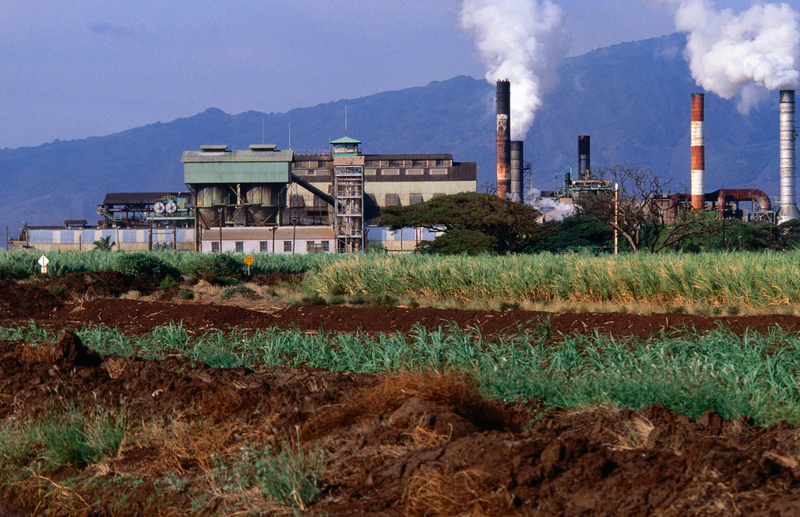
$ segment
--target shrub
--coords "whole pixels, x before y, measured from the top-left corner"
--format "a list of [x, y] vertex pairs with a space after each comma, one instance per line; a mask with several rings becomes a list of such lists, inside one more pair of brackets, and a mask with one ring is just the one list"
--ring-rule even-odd
[[301, 508], [316, 501], [319, 495], [317, 488], [317, 481], [321, 474], [323, 463], [323, 457], [321, 453], [304, 453], [298, 444], [295, 450], [289, 442], [285, 440], [281, 442], [281, 451], [277, 454], [272, 454], [266, 449], [253, 451], [255, 485], [270, 499], [288, 506]]
[[159, 290], [168, 290], [179, 286], [179, 282], [171, 275], [167, 275], [162, 281], [158, 287]]
[[214, 284], [219, 277], [227, 277], [244, 274], [246, 266], [241, 258], [229, 253], [215, 253], [211, 254], [197, 254], [191, 257], [185, 266], [184, 273], [193, 277], [202, 278]]
[[47, 454], [50, 460], [57, 464], [68, 464], [78, 467], [93, 463], [107, 457], [112, 457], [118, 452], [125, 434], [125, 425], [124, 418], [119, 414], [115, 416], [108, 412], [99, 411], [90, 418], [86, 417], [80, 409], [73, 405], [69, 405], [63, 412], [53, 412], [44, 422], [41, 427], [42, 440], [48, 449]]
[[183, 289], [179, 290], [178, 295], [179, 299], [187, 300], [194, 299], [195, 295], [196, 294], [192, 291], [187, 289]]
[[181, 272], [175, 267], [165, 262], [154, 254], [148, 253], [133, 253], [119, 255], [115, 269], [122, 273], [137, 276], [146, 276], [164, 279], [169, 276], [176, 278], [181, 277]]
[[67, 298], [68, 292], [66, 287], [62, 285], [52, 285], [49, 290], [52, 295], [56, 298], [60, 300]]
[[259, 297], [253, 290], [246, 286], [242, 285], [236, 285], [234, 286], [229, 286], [224, 288], [222, 295], [222, 299], [228, 299], [238, 294], [245, 298], [250, 299], [254, 299]]

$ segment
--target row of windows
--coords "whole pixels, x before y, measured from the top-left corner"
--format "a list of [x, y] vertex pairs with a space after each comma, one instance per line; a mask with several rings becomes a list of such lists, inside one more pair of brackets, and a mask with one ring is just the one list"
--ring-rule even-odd
[[[330, 245], [329, 241], [322, 241], [318, 242], [312, 241], [307, 241], [306, 244], [306, 252], [328, 252], [330, 249]], [[269, 252], [269, 241], [259, 241], [259, 251], [265, 253]], [[293, 241], [289, 240], [283, 240], [283, 252], [292, 252], [292, 247]], [[235, 241], [235, 252], [240, 253], [244, 252], [244, 241]], [[212, 253], [220, 253], [220, 243], [217, 241], [211, 241], [211, 249]]]
[[[451, 159], [419, 159], [415, 160], [407, 159], [402, 159], [398, 160], [372, 160], [366, 161], [365, 166], [375, 168], [394, 167], [403, 168], [420, 167], [424, 168], [435, 167], [451, 167], [453, 163]], [[311, 170], [318, 169], [317, 174], [324, 174], [327, 169], [326, 165], [330, 166], [330, 162], [324, 161], [299, 161], [294, 164], [294, 169], [309, 169], [308, 174], [311, 174]]]
[[452, 167], [452, 159], [419, 159], [415, 160], [405, 159], [399, 160], [370, 160], [365, 162], [365, 167], [378, 168], [394, 167], [403, 168], [420, 167], [424, 168], [435, 167]]

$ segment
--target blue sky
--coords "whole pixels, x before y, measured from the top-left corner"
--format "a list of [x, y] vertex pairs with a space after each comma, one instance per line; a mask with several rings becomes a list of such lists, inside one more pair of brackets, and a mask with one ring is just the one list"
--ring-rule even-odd
[[[486, 72], [470, 35], [459, 27], [460, 0], [352, 0], [346, 3], [315, 0], [241, 0], [234, 2], [147, 0], [114, 2], [94, 0], [5, 0], [0, 18], [0, 46], [4, 68], [0, 78], [0, 148], [33, 146], [48, 142], [105, 135], [151, 123], [191, 116], [213, 106], [234, 114], [250, 110], [275, 112], [421, 85], [463, 74], [482, 78]], [[551, 0], [563, 9], [572, 44], [569, 55], [578, 55], [619, 42], [639, 40], [675, 32], [674, 16], [664, 0]], [[752, 4], [751, 0], [718, 0], [716, 6], [743, 9]], [[800, 0], [788, 0], [796, 9]]]

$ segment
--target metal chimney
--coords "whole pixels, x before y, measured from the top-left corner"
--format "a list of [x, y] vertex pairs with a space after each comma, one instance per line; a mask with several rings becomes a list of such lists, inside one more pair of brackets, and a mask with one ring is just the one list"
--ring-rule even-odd
[[509, 175], [510, 163], [510, 81], [506, 80], [498, 80], [496, 98], [497, 126], [497, 197], [506, 198], [510, 195], [511, 184]]
[[703, 210], [705, 206], [705, 187], [704, 183], [705, 167], [704, 124], [704, 94], [700, 93], [692, 93], [692, 100], [691, 123], [691, 190], [692, 208], [695, 210]]
[[800, 213], [796, 205], [796, 146], [795, 119], [795, 90], [780, 90], [780, 208], [777, 215], [777, 222], [782, 223], [800, 217]]
[[590, 146], [590, 135], [580, 135], [578, 138], [578, 175], [579, 179], [588, 179], [590, 174], [591, 167]]
[[522, 189], [523, 161], [523, 141], [510, 141], [510, 200], [517, 202], [523, 202]]

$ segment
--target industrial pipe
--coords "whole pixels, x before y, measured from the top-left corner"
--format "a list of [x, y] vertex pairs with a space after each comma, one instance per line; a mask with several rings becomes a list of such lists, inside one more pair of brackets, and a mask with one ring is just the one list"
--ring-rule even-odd
[[728, 202], [751, 201], [755, 201], [759, 206], [759, 212], [768, 211], [772, 209], [770, 199], [762, 190], [751, 188], [746, 189], [721, 189], [715, 192], [717, 199], [718, 211], [720, 218], [724, 218], [724, 207]]
[[696, 210], [700, 210], [704, 209], [704, 202], [705, 198], [704, 193], [705, 156], [704, 139], [704, 94], [700, 93], [692, 93], [692, 100], [691, 123], [691, 184], [692, 208]]
[[510, 164], [510, 81], [506, 80], [497, 80], [496, 104], [497, 122], [496, 152], [497, 158], [497, 197], [506, 198], [509, 196], [511, 187], [509, 174]]
[[677, 219], [679, 204], [682, 202], [686, 202], [692, 200], [692, 196], [687, 193], [674, 193], [670, 198], [668, 216], [670, 222], [674, 221]]

